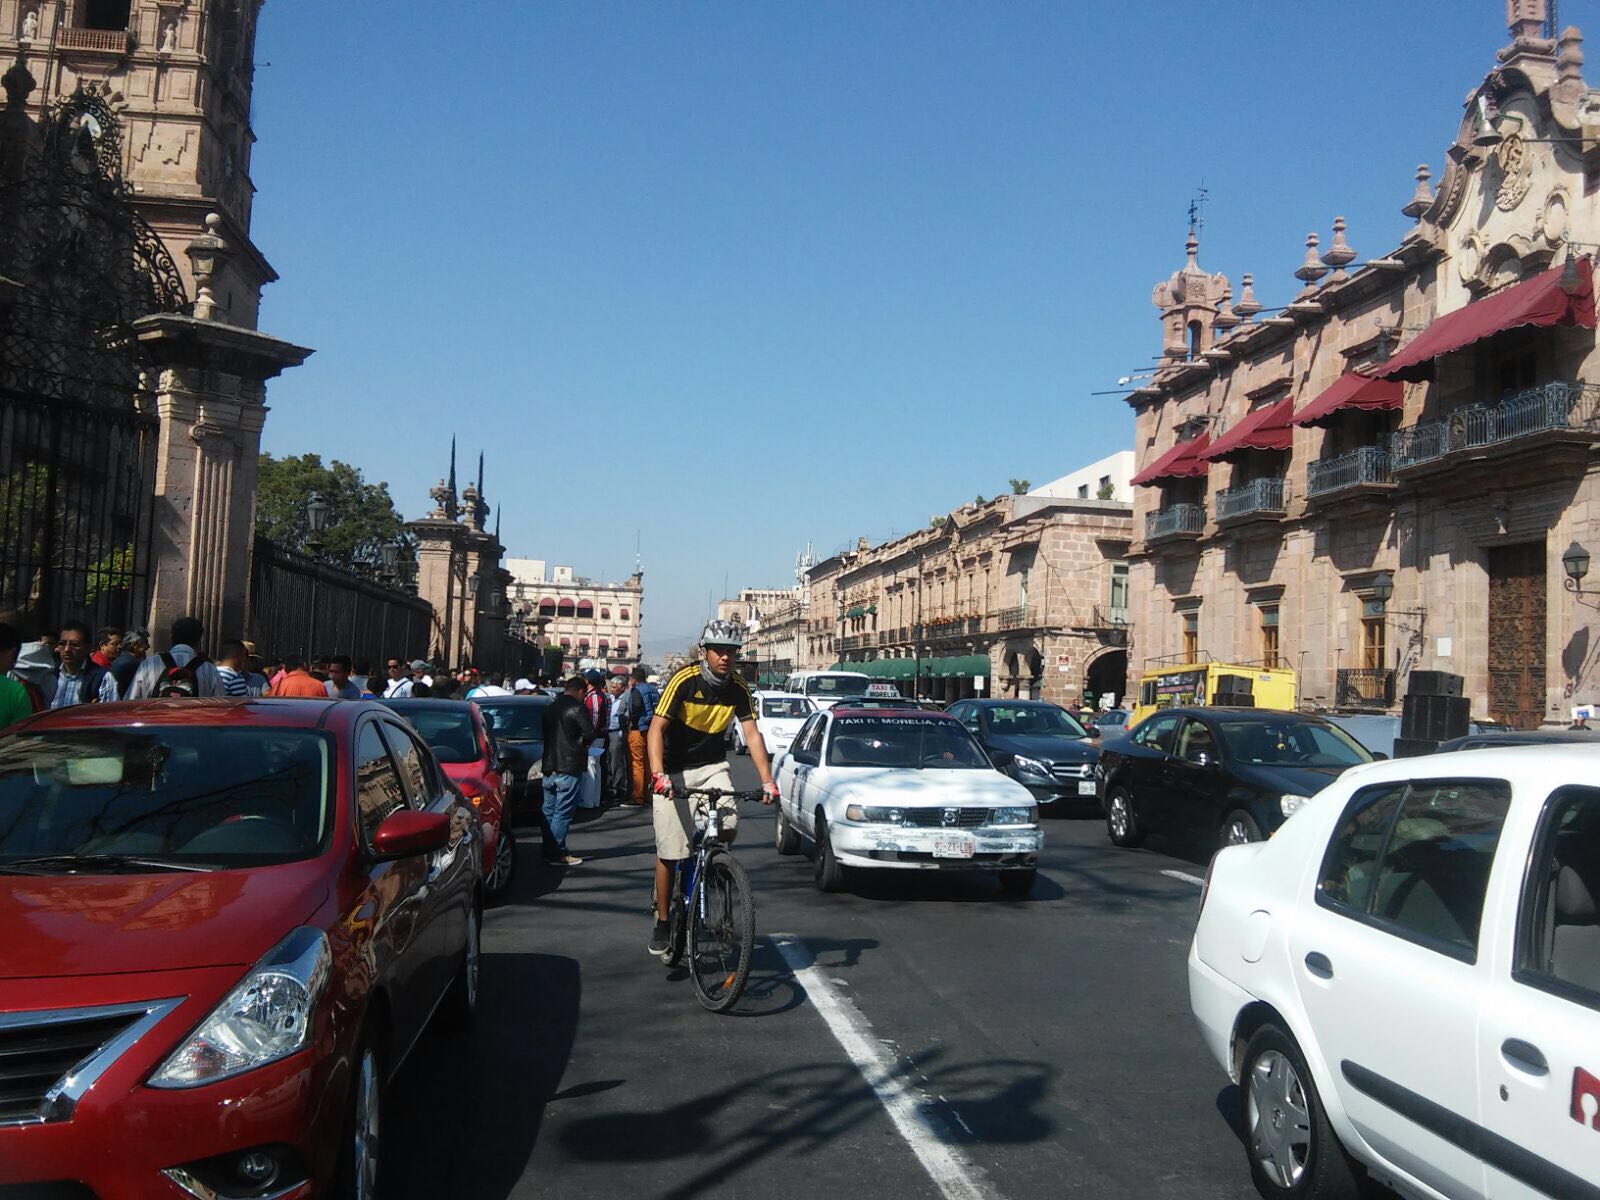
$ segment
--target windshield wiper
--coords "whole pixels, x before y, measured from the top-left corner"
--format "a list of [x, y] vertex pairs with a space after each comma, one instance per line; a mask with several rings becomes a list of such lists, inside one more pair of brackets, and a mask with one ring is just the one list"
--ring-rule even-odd
[[100, 871], [107, 873], [137, 873], [149, 871], [202, 872], [216, 869], [208, 864], [198, 864], [159, 858], [107, 853], [64, 853], [29, 857], [6, 861], [0, 860], [0, 873], [40, 875], [75, 872], [79, 870]]

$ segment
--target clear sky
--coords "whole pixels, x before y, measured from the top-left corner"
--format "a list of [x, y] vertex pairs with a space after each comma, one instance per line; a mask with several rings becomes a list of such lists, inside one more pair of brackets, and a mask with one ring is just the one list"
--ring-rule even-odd
[[[318, 349], [310, 362], [271, 385], [265, 449], [343, 458], [388, 483], [406, 517], [422, 515], [457, 434], [464, 466], [485, 450], [487, 497], [502, 508], [508, 553], [572, 564], [580, 574], [621, 578], [632, 569], [637, 536], [646, 568], [645, 645], [655, 656], [690, 639], [722, 585], [786, 585], [797, 548], [889, 537], [1022, 476], [1038, 484], [1132, 443], [1131, 412], [1118, 396], [1093, 396], [1160, 352], [1151, 287], [1182, 263], [1186, 207], [1201, 182], [1209, 191], [1200, 263], [1233, 279], [1253, 270], [1262, 304], [1286, 303], [1308, 231], [1347, 216], [1350, 242], [1363, 257], [1390, 250], [1404, 234], [1416, 163], [1440, 166], [1464, 102], [1506, 40], [1503, 0], [1378, 0], [909, 3], [269, 0], [258, 39], [255, 238], [283, 278], [267, 290], [261, 328]], [[1600, 0], [1566, 0], [1561, 19], [1592, 26]]]

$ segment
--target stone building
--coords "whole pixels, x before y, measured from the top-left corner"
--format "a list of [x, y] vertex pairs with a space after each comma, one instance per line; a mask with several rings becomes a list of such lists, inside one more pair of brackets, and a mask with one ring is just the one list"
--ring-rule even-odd
[[513, 604], [526, 605], [544, 626], [545, 644], [562, 649], [564, 670], [574, 670], [582, 666], [597, 666], [614, 674], [626, 673], [639, 663], [643, 572], [637, 570], [623, 583], [604, 583], [575, 575], [570, 565], [548, 566], [546, 560], [513, 558], [507, 561]]
[[1068, 701], [1122, 691], [1126, 673], [1127, 585], [1126, 554], [1131, 536], [1130, 505], [1118, 501], [1007, 494], [935, 519], [927, 528], [873, 547], [863, 539], [816, 564], [807, 574], [810, 602], [804, 639], [806, 666], [858, 668], [897, 683], [902, 690], [946, 701], [977, 694]]
[[1287, 666], [1298, 671], [1302, 705], [1395, 709], [1415, 668], [1463, 674], [1474, 713], [1525, 727], [1564, 720], [1570, 705], [1596, 699], [1596, 604], [1579, 575], [1600, 541], [1600, 490], [1592, 451], [1600, 441], [1600, 396], [1591, 259], [1600, 241], [1600, 97], [1583, 83], [1580, 33], [1548, 29], [1543, 0], [1509, 0], [1511, 42], [1467, 100], [1436, 191], [1424, 164], [1404, 211], [1416, 224], [1396, 249], [1362, 263], [1341, 217], [1325, 250], [1312, 232], [1289, 304], [1263, 309], [1250, 273], [1233, 283], [1201, 267], [1192, 230], [1185, 265], [1153, 292], [1163, 331], [1161, 367], [1128, 397], [1136, 423], [1133, 679], [1147, 666], [1202, 659]]
[[808, 608], [802, 589], [795, 589], [795, 597], [764, 610], [741, 654], [741, 660], [750, 663], [760, 682], [773, 687], [781, 685], [789, 673], [799, 668], [804, 659], [802, 648], [807, 638]]

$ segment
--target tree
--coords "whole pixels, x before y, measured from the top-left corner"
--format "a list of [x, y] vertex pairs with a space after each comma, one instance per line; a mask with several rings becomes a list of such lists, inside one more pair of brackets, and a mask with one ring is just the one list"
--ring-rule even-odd
[[1031, 485], [1031, 481], [1024, 479], [1011, 478], [1009, 482], [1012, 494], [1017, 495], [1022, 495], [1028, 493]]
[[367, 483], [359, 469], [335, 459], [327, 466], [315, 453], [277, 458], [263, 452], [259, 461], [256, 520], [257, 533], [284, 547], [298, 549], [310, 533], [306, 509], [311, 492], [317, 492], [328, 506], [328, 517], [322, 536], [329, 557], [350, 562], [377, 560], [379, 545], [398, 539], [406, 549], [414, 542], [403, 530], [403, 521], [389, 494], [387, 482]]
[[1100, 485], [1097, 494], [1098, 498], [1102, 500], [1109, 500], [1114, 498], [1115, 486], [1111, 480], [1107, 480]]

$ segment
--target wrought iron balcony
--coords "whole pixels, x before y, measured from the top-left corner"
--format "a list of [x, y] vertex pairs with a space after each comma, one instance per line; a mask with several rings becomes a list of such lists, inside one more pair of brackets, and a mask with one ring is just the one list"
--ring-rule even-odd
[[1307, 498], [1317, 498], [1353, 489], [1368, 487], [1387, 488], [1393, 485], [1387, 449], [1381, 446], [1364, 446], [1343, 455], [1309, 463], [1307, 470]]
[[1206, 521], [1205, 507], [1197, 504], [1180, 503], [1146, 514], [1146, 541], [1179, 537], [1197, 537], [1204, 532]]
[[842, 652], [862, 649], [875, 642], [872, 634], [846, 635], [838, 640], [838, 648]]
[[1219, 522], [1250, 516], [1280, 516], [1285, 512], [1286, 482], [1284, 478], [1261, 478], [1239, 487], [1218, 492], [1216, 498], [1216, 517]]
[[1031, 606], [1016, 606], [1000, 610], [995, 614], [997, 630], [1002, 632], [1036, 628], [1043, 624], [1039, 610]]
[[1456, 452], [1488, 448], [1541, 434], [1559, 432], [1600, 435], [1600, 389], [1576, 382], [1553, 382], [1525, 391], [1493, 405], [1472, 405], [1458, 409], [1445, 417], [1401, 429], [1391, 435], [1390, 459], [1393, 471], [1430, 463]]
[[1394, 706], [1396, 689], [1396, 671], [1392, 669], [1339, 669], [1336, 676], [1336, 708], [1387, 709]]

